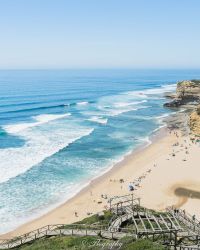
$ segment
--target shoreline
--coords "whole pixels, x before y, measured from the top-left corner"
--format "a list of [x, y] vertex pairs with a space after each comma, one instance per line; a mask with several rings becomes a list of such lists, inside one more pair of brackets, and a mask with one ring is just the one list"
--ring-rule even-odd
[[[149, 141], [140, 145], [139, 146], [128, 153], [118, 162], [113, 165], [97, 176], [93, 178], [86, 183], [74, 194], [66, 200], [51, 208], [43, 214], [41, 214], [34, 218], [18, 226], [14, 229], [6, 233], [0, 234], [0, 239], [5, 238], [9, 238], [21, 235], [28, 232], [27, 229], [32, 228], [32, 224], [33, 225], [41, 220], [46, 217], [51, 216], [51, 213], [53, 213], [60, 208], [67, 205], [75, 200], [80, 196], [86, 192], [93, 188], [93, 185], [97, 185], [103, 181], [107, 178], [111, 176], [117, 171], [125, 165], [139, 154], [142, 154], [144, 150], [148, 149], [152, 144], [156, 143], [160, 140], [167, 136], [167, 130], [166, 125], [164, 125], [152, 132], [152, 134], [148, 137]], [[34, 226], [33, 229], [29, 230], [30, 231], [39, 228]], [[95, 212], [101, 212], [102, 208], [100, 210]], [[46, 224], [42, 225], [45, 226]], [[70, 222], [71, 223], [74, 221]]]
[[105, 176], [111, 171], [116, 168], [121, 167], [122, 166], [124, 161], [128, 160], [130, 156], [138, 153], [142, 151], [149, 146], [158, 139], [164, 137], [166, 134], [166, 124], [164, 124], [152, 131], [152, 132], [149, 136], [145, 137], [148, 140], [144, 140], [144, 142], [136, 146], [137, 147], [124, 154], [119, 160], [115, 162], [110, 166], [105, 168], [105, 169], [95, 176], [94, 176], [86, 181], [81, 183], [80, 184], [76, 192], [68, 196], [67, 196], [61, 200], [59, 202], [50, 204], [47, 208], [42, 208], [42, 210], [43, 211], [37, 212], [33, 215], [27, 218], [24, 222], [10, 230], [4, 233], [0, 233], [0, 240], [4, 235], [8, 235], [11, 233], [16, 231], [23, 226], [32, 222], [39, 219], [55, 210], [80, 194], [91, 185], [99, 180]]
[[[134, 195], [141, 198], [141, 205], [145, 207], [159, 211], [164, 211], [167, 206], [173, 206], [180, 207], [185, 210], [200, 217], [200, 213], [197, 208], [200, 207], [200, 185], [197, 174], [198, 168], [198, 163], [200, 160], [199, 149], [199, 145], [191, 143], [190, 137], [182, 134], [180, 130], [172, 130], [172, 132], [163, 126], [150, 137], [151, 144], [140, 146], [129, 154], [125, 156], [123, 160], [119, 162], [101, 175], [93, 179], [74, 196], [62, 204], [43, 215], [20, 226], [14, 230], [0, 235], [0, 239], [7, 239], [24, 234], [44, 226], [52, 224], [70, 224], [81, 220], [90, 215], [100, 212], [108, 207], [107, 199], [102, 198], [102, 194], [109, 198], [118, 195], [124, 195], [131, 192], [128, 189], [129, 183], [140, 179], [139, 184], [134, 191]], [[189, 152], [187, 155], [185, 147]], [[123, 182], [119, 181], [123, 178]]]

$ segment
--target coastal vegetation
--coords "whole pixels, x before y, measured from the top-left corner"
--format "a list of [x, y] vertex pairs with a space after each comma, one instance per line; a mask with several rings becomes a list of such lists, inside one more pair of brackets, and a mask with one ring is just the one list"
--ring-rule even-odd
[[[74, 250], [98, 250], [103, 249], [107, 250], [112, 248], [111, 247], [114, 241], [108, 240], [103, 240], [99, 237], [95, 237], [87, 236], [83, 237], [71, 236], [63, 237], [57, 237], [45, 239], [41, 239], [37, 241], [36, 241], [29, 245], [25, 245], [16, 249], [25, 250], [42, 250], [40, 249], [49, 250], [61, 250], [65, 249]], [[157, 243], [150, 240], [145, 240], [131, 241], [130, 243], [130, 239], [122, 239], [119, 244], [122, 247], [118, 248], [113, 248], [111, 249], [132, 250], [162, 250], [167, 249], [162, 246], [162, 245]], [[120, 244], [121, 242], [122, 246]], [[106, 247], [101, 247], [104, 246]]]
[[[46, 231], [39, 229], [21, 237], [16, 238], [4, 245], [3, 249], [12, 248], [12, 249], [29, 250], [41, 250], [39, 249], [54, 250], [74, 249], [81, 250], [98, 250], [103, 249], [107, 250], [111, 249], [132, 250], [166, 250], [173, 246], [175, 250], [178, 245], [186, 246], [199, 243], [198, 237], [200, 229], [199, 222], [194, 216], [192, 218], [189, 214], [182, 210], [171, 207], [167, 208], [165, 212], [157, 212], [153, 210], [141, 207], [138, 198], [136, 198], [129, 200], [130, 196], [126, 196], [127, 200], [121, 201], [113, 204], [111, 211], [104, 211], [84, 219], [75, 224], [63, 226], [59, 225]], [[99, 227], [105, 228], [101, 230], [96, 229]], [[121, 198], [117, 197], [118, 201]]]
[[[196, 236], [198, 236], [200, 231], [199, 224], [191, 217], [185, 218], [185, 212], [181, 214], [174, 214], [174, 210], [162, 212], [157, 212], [140, 206], [140, 203], [134, 203], [136, 199], [132, 197], [131, 206], [121, 206], [123, 202], [116, 201], [113, 209], [109, 210], [105, 210], [97, 214], [94, 214], [80, 221], [73, 224], [64, 225], [55, 225], [54, 229], [49, 229], [42, 235], [35, 230], [33, 234], [33, 238], [29, 235], [23, 243], [16, 244], [17, 249], [28, 250], [47, 249], [51, 250], [68, 249], [107, 249], [122, 249], [126, 250], [130, 249], [141, 250], [145, 249], [156, 250], [169, 249], [166, 247], [183, 244], [187, 245], [196, 244]], [[177, 109], [182, 108], [187, 111], [182, 113], [183, 118], [189, 125], [189, 133], [195, 137], [200, 135], [200, 80], [193, 80], [191, 81], [183, 81], [178, 83], [176, 93], [171, 95], [172, 101], [164, 106]], [[185, 238], [186, 233], [191, 235], [192, 238]], [[115, 248], [111, 248], [114, 244], [119, 244]], [[175, 152], [171, 155], [175, 158]], [[115, 196], [117, 200], [120, 196]], [[16, 239], [20, 242], [21, 238]], [[177, 111], [176, 116], [180, 113]], [[177, 188], [175, 191], [177, 195]], [[113, 231], [115, 235], [113, 238]]]
[[[39, 250], [43, 249], [50, 250], [62, 250], [66, 249], [73, 250], [98, 250], [102, 249], [107, 250], [111, 249], [130, 250], [162, 250], [166, 249], [163, 245], [158, 242], [154, 242], [148, 239], [142, 239], [136, 240], [132, 237], [124, 237], [119, 240], [106, 239], [99, 236], [81, 236], [83, 237], [77, 236], [54, 236], [52, 237], [47, 237], [36, 240], [29, 243], [13, 249], [28, 250]], [[82, 220], [76, 223], [77, 224], [83, 225], [83, 224], [92, 226], [93, 225], [108, 225], [113, 214], [109, 211], [105, 211], [100, 215], [96, 214]], [[152, 211], [153, 212], [156, 214], [156, 212]]]

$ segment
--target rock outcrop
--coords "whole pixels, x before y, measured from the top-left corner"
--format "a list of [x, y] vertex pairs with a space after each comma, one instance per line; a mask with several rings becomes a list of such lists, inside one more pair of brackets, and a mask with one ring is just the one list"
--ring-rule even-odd
[[[192, 104], [196, 104], [200, 103], [200, 80], [188, 80], [186, 81], [182, 81], [177, 83], [176, 94], [172, 101], [164, 104], [165, 107], [170, 107], [175, 108], [179, 107], [183, 105]], [[173, 94], [172, 96], [174, 96]]]
[[200, 105], [198, 105], [196, 110], [191, 113], [190, 115], [189, 124], [190, 128], [190, 132], [194, 134], [194, 135], [198, 135], [199, 137], [200, 133]]
[[178, 82], [177, 85], [177, 91], [176, 89], [177, 98], [180, 98], [184, 100], [188, 100], [199, 99], [200, 97], [200, 80], [192, 80], [190, 81], [186, 81]]
[[164, 104], [164, 107], [173, 108], [175, 108], [184, 107], [185, 111], [185, 116], [184, 120], [188, 122], [185, 122], [189, 125], [188, 128], [189, 129], [191, 134], [193, 134], [197, 136], [200, 136], [200, 80], [193, 80], [187, 81], [189, 80], [185, 81], [182, 81], [177, 83], [176, 94], [167, 95], [168, 99], [169, 98], [173, 100], [169, 102]]

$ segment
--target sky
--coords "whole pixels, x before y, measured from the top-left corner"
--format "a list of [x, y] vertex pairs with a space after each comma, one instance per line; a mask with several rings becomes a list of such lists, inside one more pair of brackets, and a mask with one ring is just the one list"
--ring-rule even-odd
[[200, 0], [27, 0], [0, 0], [0, 69], [43, 69], [88, 68], [196, 68], [200, 68]]

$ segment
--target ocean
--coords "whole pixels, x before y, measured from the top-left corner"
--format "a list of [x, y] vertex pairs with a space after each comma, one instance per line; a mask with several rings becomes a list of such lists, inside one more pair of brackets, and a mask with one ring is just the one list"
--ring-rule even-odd
[[174, 91], [178, 80], [200, 78], [200, 70], [0, 70], [0, 233], [5, 233], [61, 204], [76, 193], [92, 179], [100, 175], [120, 161], [128, 154], [142, 145], [149, 145], [150, 141], [150, 136], [159, 128], [165, 125], [162, 119], [174, 111], [162, 107], [166, 99], [163, 93]]

